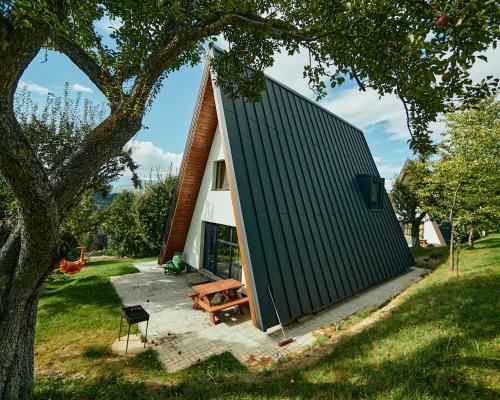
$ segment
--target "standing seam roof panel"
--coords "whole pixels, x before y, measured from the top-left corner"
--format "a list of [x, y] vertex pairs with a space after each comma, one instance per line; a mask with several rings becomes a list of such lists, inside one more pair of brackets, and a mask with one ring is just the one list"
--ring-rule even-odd
[[[267, 206], [263, 192], [269, 188], [264, 188], [258, 165], [249, 123], [246, 117], [244, 102], [241, 98], [234, 102], [234, 106], [239, 124], [239, 132], [242, 145], [246, 152], [247, 170], [253, 172], [253, 179], [249, 180], [254, 200], [254, 211], [258, 228], [262, 237], [274, 237], [269, 219]], [[276, 240], [271, 241], [263, 239], [262, 243], [264, 259], [260, 262], [265, 262], [269, 267], [267, 270], [268, 278], [267, 283], [272, 289], [273, 294], [277, 297], [284, 300], [276, 305], [283, 318], [288, 320], [291, 318], [288, 298], [284, 285], [283, 278], [275, 245]], [[259, 291], [261, 297], [266, 295], [265, 291], [261, 287]], [[247, 210], [243, 209], [243, 214], [249, 214], [251, 210]]]
[[276, 324], [277, 320], [268, 292], [270, 286], [282, 322], [290, 322], [301, 315], [318, 309], [376, 284], [414, 264], [409, 249], [402, 246], [404, 239], [384, 190], [383, 211], [369, 210], [358, 188], [357, 174], [371, 174], [379, 176], [361, 131], [275, 82], [267, 80], [261, 103], [253, 104], [241, 99], [233, 101], [222, 95], [229, 149], [231, 155], [248, 247], [252, 291], [258, 309], [255, 313], [259, 328], [264, 330]]
[[[315, 205], [316, 203], [318, 208], [314, 213], [314, 221], [317, 229], [315, 237], [315, 243], [320, 259], [320, 267], [321, 277], [325, 284], [330, 301], [333, 301], [339, 298], [338, 292], [336, 288], [328, 265], [328, 261], [333, 256], [324, 242], [326, 240], [323, 222], [323, 213], [321, 210], [321, 205], [325, 205], [318, 199], [314, 190], [307, 191]], [[290, 122], [292, 131], [296, 132], [295, 136], [295, 144], [299, 138], [302, 142], [303, 149], [307, 150], [307, 142], [304, 138], [301, 130], [294, 120], [297, 115], [291, 110], [291, 104], [288, 102], [287, 93], [281, 90], [282, 99], [285, 107], [284, 111]], [[317, 188], [317, 176], [315, 172], [311, 171], [311, 164], [315, 160], [306, 153], [305, 157], [300, 158], [303, 169], [307, 175], [306, 181], [312, 182], [312, 188]]]
[[315, 275], [310, 273], [308, 265], [312, 262], [313, 265], [317, 265], [319, 261], [311, 240], [312, 235], [309, 225], [309, 218], [304, 224], [304, 218], [307, 212], [304, 202], [303, 186], [299, 183], [304, 181], [298, 174], [297, 163], [292, 157], [289, 147], [288, 137], [281, 123], [281, 118], [276, 119], [276, 115], [282, 116], [277, 108], [277, 102], [274, 94], [273, 83], [269, 81], [267, 93], [269, 101], [271, 115], [276, 131], [279, 142], [284, 155], [287, 168], [290, 168], [290, 176], [293, 176], [296, 190], [293, 191], [295, 203], [297, 207], [298, 211], [293, 221], [295, 221], [295, 230], [301, 231], [305, 229], [303, 236], [304, 242], [301, 244], [304, 250], [301, 254], [305, 253], [309, 255], [302, 267], [310, 288], [309, 293], [311, 297], [312, 309], [317, 309], [323, 304]]
[[[285, 192], [286, 192], [282, 185], [286, 185], [290, 192], [286, 174], [278, 174], [269, 173], [276, 196], [281, 227], [284, 235], [283, 241], [287, 250], [287, 256], [292, 260], [298, 260], [299, 256], [295, 239], [290, 219]], [[275, 150], [269, 136], [269, 131], [265, 123], [265, 118], [262, 107], [256, 107], [253, 104], [253, 110], [255, 114], [259, 128], [260, 136], [269, 171], [279, 171], [278, 162], [275, 156]], [[302, 300], [299, 304], [302, 309], [302, 314], [306, 310], [311, 308], [310, 296], [308, 288], [305, 284], [303, 272], [295, 262], [290, 262], [291, 266], [291, 273], [293, 276], [295, 293], [293, 297], [298, 301], [300, 293], [304, 294], [299, 298]]]
[[[305, 104], [305, 105], [308, 109], [308, 110], [311, 114], [311, 120], [313, 125], [313, 129], [312, 130], [314, 133], [318, 138], [322, 146], [320, 147], [325, 147], [325, 145], [322, 141], [322, 139], [320, 136], [320, 132], [322, 132], [322, 128], [319, 124], [317, 120], [318, 118], [321, 119], [325, 116], [323, 115], [318, 115], [314, 112], [317, 111], [310, 108], [312, 108], [310, 104]], [[349, 246], [350, 244], [354, 242], [346, 243], [343, 244]], [[342, 204], [348, 204], [352, 201], [350, 199], [349, 202], [345, 203], [345, 202]], [[325, 163], [327, 162], [325, 159]], [[341, 192], [344, 193], [344, 191]]]
[[[276, 188], [271, 182], [271, 177], [266, 157], [261, 138], [260, 129], [256, 120], [253, 116], [252, 103], [245, 103], [246, 107], [246, 116], [249, 122], [250, 134], [254, 150], [257, 160], [257, 169], [259, 170], [262, 183], [263, 190], [270, 227], [273, 232], [274, 242], [274, 248], [277, 256], [276, 265], [276, 269], [280, 272], [285, 290], [289, 307], [288, 315], [300, 315], [302, 311], [298, 301], [299, 297], [295, 295], [297, 291], [288, 251], [286, 249], [283, 231], [277, 205], [277, 199]], [[272, 187], [274, 190], [268, 189]]]

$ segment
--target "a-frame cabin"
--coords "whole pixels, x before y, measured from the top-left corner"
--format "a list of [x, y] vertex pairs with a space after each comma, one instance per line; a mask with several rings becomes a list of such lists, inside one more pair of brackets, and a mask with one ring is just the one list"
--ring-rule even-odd
[[273, 295], [281, 321], [285, 323], [339, 301], [403, 272], [414, 262], [361, 130], [273, 79], [267, 77], [261, 103], [252, 103], [242, 98], [233, 100], [223, 94], [215, 84], [212, 71], [206, 66], [204, 73], [162, 245], [160, 264], [170, 259], [175, 251], [182, 251], [184, 260], [189, 266], [217, 277], [238, 279], [245, 283], [253, 323], [262, 331], [278, 324], [269, 291]]

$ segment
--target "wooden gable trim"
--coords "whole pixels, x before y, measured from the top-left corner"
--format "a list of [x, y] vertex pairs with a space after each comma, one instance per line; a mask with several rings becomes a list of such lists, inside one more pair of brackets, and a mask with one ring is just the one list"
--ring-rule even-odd
[[217, 125], [217, 116], [211, 79], [208, 64], [204, 71], [192, 121], [179, 173], [176, 190], [173, 198], [161, 251], [159, 263], [162, 264], [171, 259], [175, 251], [183, 251], [197, 199]]

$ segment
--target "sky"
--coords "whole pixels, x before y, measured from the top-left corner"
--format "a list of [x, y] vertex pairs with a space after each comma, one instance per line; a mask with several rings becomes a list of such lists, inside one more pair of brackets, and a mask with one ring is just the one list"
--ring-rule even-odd
[[[175, 171], [180, 165], [201, 79], [203, 64], [192, 67], [187, 66], [169, 75], [143, 120], [144, 128], [139, 131], [130, 144], [133, 148], [133, 158], [139, 165], [139, 176], [147, 179], [150, 175], [151, 170], [167, 171], [171, 168]], [[386, 178], [386, 188], [390, 188], [394, 177], [401, 169], [406, 159], [413, 155], [408, 147], [409, 134], [406, 126], [405, 112], [402, 103], [394, 96], [385, 96], [380, 99], [377, 93], [369, 89], [365, 92], [361, 92], [353, 81], [347, 81], [344, 85], [330, 90], [328, 95], [318, 103], [322, 106], [362, 129], [381, 176]], [[36, 101], [43, 102], [49, 92], [61, 96], [65, 83], [69, 84], [72, 96], [79, 94], [95, 103], [106, 104], [106, 99], [87, 77], [65, 56], [56, 52], [42, 50], [35, 58], [22, 76], [19, 87], [29, 90]], [[309, 89], [307, 80], [303, 79], [303, 66], [309, 62], [306, 54], [297, 54], [293, 56], [277, 53], [274, 66], [268, 70], [267, 74], [309, 98], [315, 99], [314, 93]], [[477, 81], [488, 75], [497, 75], [500, 70], [500, 49], [491, 49], [484, 53], [488, 58], [488, 62], [478, 61], [471, 73], [473, 80]], [[114, 184], [114, 190], [118, 191], [131, 186], [130, 175], [126, 174]], [[443, 123], [433, 123], [434, 137], [438, 137], [443, 128]], [[108, 25], [102, 24], [98, 27], [104, 35], [110, 29]]]

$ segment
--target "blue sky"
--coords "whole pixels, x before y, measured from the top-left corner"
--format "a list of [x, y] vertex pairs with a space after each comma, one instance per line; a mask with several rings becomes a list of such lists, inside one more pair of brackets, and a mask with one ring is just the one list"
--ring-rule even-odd
[[[133, 139], [134, 155], [136, 162], [140, 164], [140, 174], [144, 177], [148, 177], [152, 168], [167, 170], [171, 163], [175, 170], [180, 164], [200, 82], [203, 65], [192, 67], [185, 67], [169, 76], [144, 119], [144, 124], [147, 128], [140, 131]], [[362, 129], [381, 175], [386, 178], [388, 188], [391, 184], [390, 181], [402, 166], [406, 158], [411, 156], [407, 142], [409, 136], [407, 132], [403, 106], [395, 97], [385, 96], [381, 100], [375, 92], [360, 92], [354, 82], [349, 82], [331, 92], [320, 104]], [[66, 82], [70, 85], [72, 93], [75, 97], [78, 93], [96, 103], [106, 103], [105, 98], [86, 76], [65, 56], [56, 52], [49, 52], [45, 63], [45, 51], [41, 51], [26, 70], [21, 79], [20, 85], [32, 92], [34, 99], [43, 102], [48, 92], [60, 95]], [[300, 54], [291, 57], [285, 54], [277, 54], [275, 64], [267, 73], [308, 97], [315, 98], [302, 76], [302, 69], [307, 61], [306, 55]], [[489, 61], [474, 68], [473, 78], [478, 79], [489, 74], [497, 74], [500, 69], [499, 51], [491, 50], [487, 52]], [[130, 185], [129, 176], [124, 176], [115, 185], [116, 191]], [[436, 122], [434, 129], [437, 135], [442, 129], [442, 124]]]

